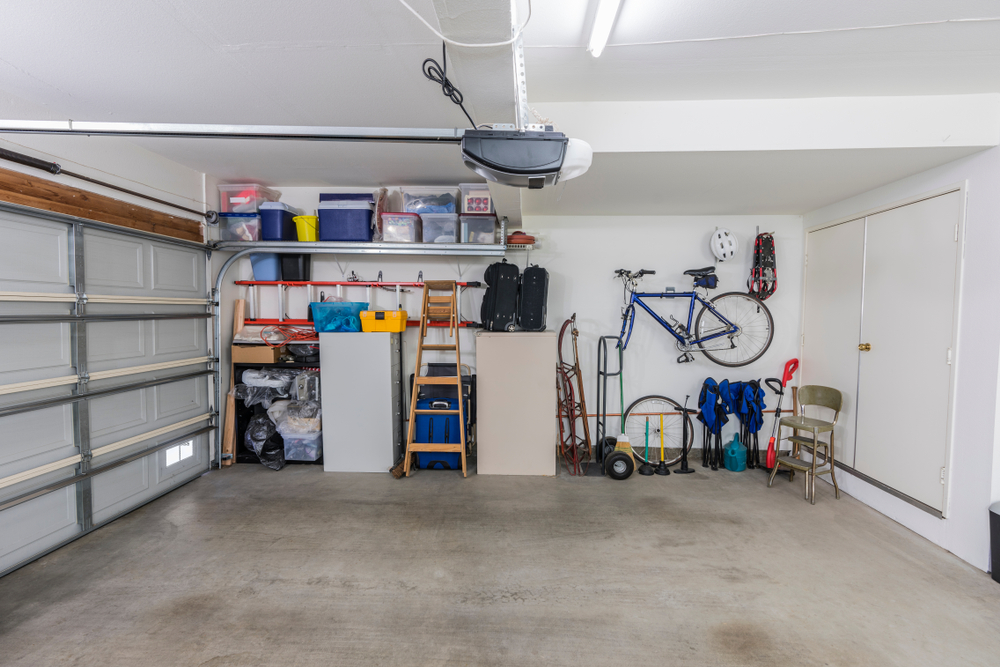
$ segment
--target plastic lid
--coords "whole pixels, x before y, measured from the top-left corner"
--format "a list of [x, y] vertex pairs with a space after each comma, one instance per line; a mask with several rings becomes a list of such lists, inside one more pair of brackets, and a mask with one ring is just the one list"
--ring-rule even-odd
[[285, 203], [281, 202], [262, 202], [259, 207], [261, 209], [279, 209], [298, 214], [299, 210]]
[[318, 208], [321, 209], [361, 209], [374, 210], [374, 203], [370, 202], [341, 200], [342, 201], [324, 201], [319, 203]]
[[425, 213], [420, 215], [424, 220], [436, 221], [457, 221], [459, 214], [455, 213]]
[[[387, 216], [404, 216], [409, 217], [420, 218], [421, 214], [414, 213], [408, 212], [382, 212], [383, 219]], [[425, 217], [431, 214], [423, 214]]]
[[334, 201], [366, 201], [374, 203], [375, 195], [371, 193], [321, 193], [319, 196], [319, 202]]
[[258, 212], [249, 212], [247, 213], [219, 213], [220, 217], [235, 218], [256, 218], [260, 217]]

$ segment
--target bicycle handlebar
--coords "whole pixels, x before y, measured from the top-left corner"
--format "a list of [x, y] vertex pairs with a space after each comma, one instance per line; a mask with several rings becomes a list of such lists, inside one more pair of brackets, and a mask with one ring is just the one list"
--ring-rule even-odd
[[629, 276], [633, 278], [640, 278], [645, 275], [655, 275], [656, 271], [652, 270], [641, 269], [638, 271], [633, 273], [625, 269], [615, 269], [615, 275], [620, 276]]

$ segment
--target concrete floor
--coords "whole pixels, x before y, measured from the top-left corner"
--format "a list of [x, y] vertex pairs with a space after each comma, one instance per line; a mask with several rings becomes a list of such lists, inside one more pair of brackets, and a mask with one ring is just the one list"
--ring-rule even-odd
[[211, 474], [0, 580], [0, 664], [7, 665], [574, 665], [1000, 665], [1000, 584], [847, 496], [835, 502], [831, 487], [820, 482], [816, 507], [802, 500], [801, 478], [767, 489], [760, 471], [645, 478], [635, 476], [622, 484], [605, 479], [461, 477], [449, 472], [421, 472], [401, 482], [385, 474], [326, 474], [313, 467], [295, 466], [276, 473], [259, 466], [243, 465]]

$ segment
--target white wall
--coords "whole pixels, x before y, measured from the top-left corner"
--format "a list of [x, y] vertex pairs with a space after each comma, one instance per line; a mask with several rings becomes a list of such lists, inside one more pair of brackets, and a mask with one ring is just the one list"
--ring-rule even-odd
[[[1000, 148], [993, 148], [806, 214], [804, 221], [806, 228], [911, 198], [965, 181], [969, 182], [956, 366], [956, 397], [947, 518], [940, 520], [855, 478], [844, 475], [841, 487], [852, 495], [979, 568], [988, 570], [989, 556], [988, 504], [1000, 498], [1000, 467], [997, 460], [997, 437], [998, 357], [1000, 353], [1000, 311], [996, 300], [997, 268], [996, 250], [1000, 245]], [[934, 317], [934, 313], [915, 313], [914, 317]], [[934, 266], [926, 267], [932, 280]]]
[[[756, 230], [775, 232], [780, 289], [767, 303], [775, 321], [775, 336], [771, 348], [760, 361], [743, 369], [729, 369], [715, 365], [699, 354], [693, 363], [678, 365], [675, 341], [646, 314], [639, 312], [625, 360], [625, 403], [651, 393], [664, 394], [682, 402], [686, 393], [691, 395], [691, 407], [696, 407], [698, 393], [705, 378], [745, 380], [779, 376], [786, 360], [796, 357], [799, 349], [802, 263], [804, 239], [800, 216], [577, 217], [526, 216], [523, 229], [539, 238], [539, 248], [531, 252], [530, 262], [547, 268], [550, 274], [547, 326], [557, 331], [565, 319], [577, 312], [582, 368], [589, 411], [594, 413], [597, 339], [603, 335], [618, 335], [621, 325], [622, 288], [612, 272], [618, 268], [657, 270], [642, 283], [651, 290], [673, 285], [678, 291], [689, 289], [692, 281], [682, 271], [714, 264], [707, 242], [717, 227], [725, 227], [736, 233], [742, 246], [738, 258], [718, 265], [720, 285], [710, 296], [729, 291], [745, 292]], [[483, 270], [497, 258], [477, 258], [333, 256], [313, 256], [312, 280], [342, 280], [354, 270], [363, 280], [375, 280], [380, 270], [385, 281], [415, 281], [421, 270], [427, 279], [482, 280]], [[284, 202], [311, 211], [318, 202], [318, 188], [281, 188]], [[462, 302], [463, 317], [478, 321], [483, 290], [468, 290]], [[307, 305], [305, 290], [292, 290], [287, 313], [291, 318], [305, 318]], [[261, 287], [263, 317], [274, 317], [277, 312], [277, 288]], [[412, 373], [417, 333], [412, 329], [404, 336], [405, 372]], [[462, 332], [462, 361], [475, 367], [474, 332]], [[672, 312], [680, 319], [686, 318], [685, 304], [664, 302], [652, 306], [665, 317]], [[373, 300], [378, 309], [394, 308], [394, 294], [375, 290]], [[404, 306], [414, 318], [419, 316], [419, 291], [404, 296]], [[353, 300], [366, 300], [365, 288], [348, 288], [344, 295]], [[525, 251], [510, 251], [507, 258], [524, 269]], [[612, 391], [608, 410], [618, 412], [618, 388]], [[736, 432], [735, 422], [724, 431], [726, 436]], [[247, 276], [248, 266], [231, 272]], [[768, 394], [768, 409], [774, 408], [774, 397]], [[326, 288], [328, 297], [335, 288]]]

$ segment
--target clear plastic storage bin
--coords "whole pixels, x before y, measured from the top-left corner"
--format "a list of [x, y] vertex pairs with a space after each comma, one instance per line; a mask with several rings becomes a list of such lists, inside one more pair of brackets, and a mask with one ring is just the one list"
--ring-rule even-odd
[[421, 215], [412, 213], [382, 213], [381, 217], [382, 223], [382, 241], [393, 243], [421, 243], [422, 233]]
[[456, 214], [425, 214], [421, 216], [423, 231], [423, 243], [458, 243], [459, 216]]
[[489, 214], [468, 214], [460, 216], [461, 228], [461, 242], [465, 243], [486, 244], [492, 244], [496, 243], [496, 216]]
[[360, 316], [361, 312], [369, 309], [369, 302], [312, 302], [310, 305], [316, 333], [345, 332], [361, 332], [362, 328]]
[[282, 438], [284, 442], [284, 456], [286, 460], [295, 461], [317, 461], [322, 454], [322, 430], [314, 433], [296, 434], [282, 434]]
[[256, 213], [240, 214], [233, 214], [221, 213], [219, 225], [221, 241], [259, 241], [261, 237], [261, 219]]
[[261, 204], [265, 202], [274, 202], [279, 200], [281, 195], [280, 191], [273, 190], [257, 184], [222, 184], [218, 186], [220, 193], [220, 213], [254, 213], [258, 211]]
[[466, 183], [460, 184], [461, 196], [461, 213], [494, 213], [494, 209], [491, 194], [487, 184], [483, 183]]
[[460, 193], [459, 188], [437, 187], [429, 187], [404, 187], [400, 189], [402, 196], [404, 212], [421, 214], [430, 213], [458, 213], [458, 204]]

